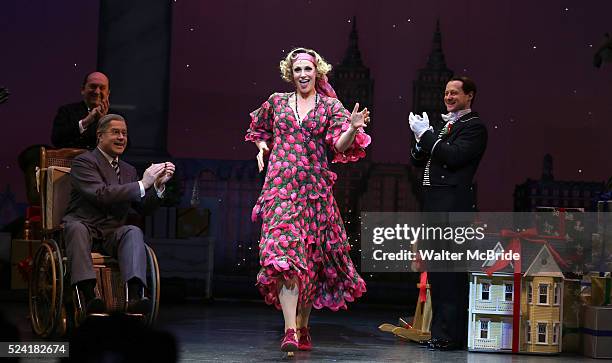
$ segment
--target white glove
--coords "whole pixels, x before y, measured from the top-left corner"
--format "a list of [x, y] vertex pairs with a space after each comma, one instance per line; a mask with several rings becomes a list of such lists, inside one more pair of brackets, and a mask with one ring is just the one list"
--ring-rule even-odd
[[425, 132], [431, 128], [429, 124], [429, 120], [427, 114], [424, 112], [422, 117], [418, 115], [415, 115], [411, 112], [409, 116], [409, 123], [410, 127], [414, 134], [417, 140], [418, 141]]

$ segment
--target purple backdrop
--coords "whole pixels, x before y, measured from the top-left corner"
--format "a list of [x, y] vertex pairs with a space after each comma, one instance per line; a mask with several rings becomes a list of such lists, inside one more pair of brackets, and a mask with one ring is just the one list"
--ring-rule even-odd
[[[373, 155], [375, 161], [407, 163], [410, 132], [406, 120], [412, 106], [412, 83], [430, 51], [436, 19], [440, 20], [447, 65], [458, 74], [467, 74], [476, 80], [480, 90], [474, 107], [489, 125], [490, 143], [478, 175], [481, 208], [485, 210], [511, 210], [513, 186], [529, 177], [539, 179], [543, 155], [548, 152], [554, 156], [556, 180], [604, 180], [611, 176], [608, 145], [612, 127], [612, 63], [596, 70], [591, 59], [605, 32], [612, 32], [609, 20], [612, 3], [603, 0], [580, 3], [573, 1], [530, 1], [494, 2], [482, 0], [432, 1], [334, 1], [314, 0], [284, 1], [277, 0], [257, 1], [236, 0], [224, 1], [175, 1], [172, 45], [171, 90], [168, 147], [171, 154], [180, 157], [246, 159], [255, 157], [255, 147], [242, 141], [249, 120], [247, 113], [261, 104], [271, 92], [291, 89], [281, 81], [276, 67], [284, 52], [295, 46], [313, 47], [334, 64], [340, 61], [346, 48], [353, 14], [357, 16], [360, 49], [376, 83], [373, 118]], [[9, 102], [0, 107], [0, 117], [9, 132], [1, 147], [2, 185], [9, 183], [23, 201], [25, 196], [15, 156], [30, 143], [49, 143], [51, 122], [58, 105], [78, 100], [81, 76], [95, 66], [98, 13], [98, 2], [58, 1], [3, 1], [0, 22], [5, 51], [0, 60], [0, 85], [8, 85], [12, 94]]]

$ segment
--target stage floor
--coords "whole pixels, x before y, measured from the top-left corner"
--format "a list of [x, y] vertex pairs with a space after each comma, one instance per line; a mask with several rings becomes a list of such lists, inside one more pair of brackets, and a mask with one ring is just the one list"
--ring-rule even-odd
[[[391, 334], [380, 332], [377, 327], [383, 322], [396, 323], [399, 316], [408, 314], [399, 309], [368, 305], [353, 304], [349, 311], [332, 312], [328, 310], [312, 312], [311, 327], [314, 349], [310, 352], [297, 352], [293, 358], [288, 358], [279, 350], [282, 328], [282, 314], [261, 302], [251, 302], [224, 300], [208, 303], [197, 303], [162, 305], [156, 328], [172, 333], [178, 341], [180, 353], [179, 362], [262, 362], [285, 361], [314, 362], [389, 362], [397, 361], [424, 362], [481, 362], [485, 363], [518, 362], [571, 362], [592, 360], [586, 357], [565, 355], [551, 357], [502, 354], [471, 353], [464, 351], [442, 352], [430, 351], [415, 344], [397, 339]], [[29, 327], [26, 304], [0, 301], [0, 306], [8, 319], [17, 324], [23, 341], [41, 340], [34, 337]]]

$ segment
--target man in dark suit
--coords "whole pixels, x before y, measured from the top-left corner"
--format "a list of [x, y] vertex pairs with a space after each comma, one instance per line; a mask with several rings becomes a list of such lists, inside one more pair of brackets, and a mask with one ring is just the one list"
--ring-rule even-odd
[[104, 304], [95, 294], [96, 276], [92, 265], [91, 252], [94, 245], [101, 247], [102, 251], [118, 258], [123, 281], [127, 282], [128, 290], [128, 312], [143, 313], [148, 310], [150, 303], [143, 294], [143, 289], [146, 285], [146, 255], [142, 232], [138, 227], [125, 224], [130, 207], [141, 210], [155, 207], [163, 196], [166, 182], [172, 178], [176, 167], [170, 162], [154, 164], [147, 168], [139, 181], [135, 167], [119, 159], [126, 147], [128, 134], [125, 119], [117, 114], [108, 114], [100, 119], [97, 126], [97, 147], [93, 151], [85, 152], [74, 159], [71, 168], [72, 189], [70, 202], [64, 217], [66, 249], [71, 271], [71, 282], [84, 299], [87, 313], [98, 313], [104, 311]]
[[85, 76], [81, 89], [82, 101], [62, 106], [59, 108], [53, 123], [52, 134], [52, 142], [55, 147], [60, 148], [72, 147], [72, 148], [95, 149], [97, 142], [96, 130], [99, 119], [104, 116], [109, 112], [109, 99], [110, 91], [109, 80], [107, 76], [100, 72], [91, 72]]
[[[410, 114], [409, 123], [417, 141], [411, 151], [411, 161], [416, 166], [424, 166], [422, 194], [422, 212], [443, 212], [444, 216], [440, 220], [440, 213], [426, 213], [436, 219], [436, 223], [448, 224], [450, 219], [446, 212], [467, 212], [476, 211], [476, 198], [473, 178], [487, 145], [487, 130], [477, 113], [470, 110], [476, 94], [476, 84], [468, 77], [454, 77], [447, 83], [444, 99], [448, 114], [442, 116], [446, 124], [436, 131], [431, 127], [426, 113], [421, 116]], [[431, 285], [431, 294], [433, 311], [431, 331], [433, 339], [428, 342], [430, 349], [446, 350], [463, 348], [466, 344], [468, 295], [468, 280], [466, 272], [457, 272], [460, 268], [456, 265], [437, 266], [432, 265], [427, 279]]]

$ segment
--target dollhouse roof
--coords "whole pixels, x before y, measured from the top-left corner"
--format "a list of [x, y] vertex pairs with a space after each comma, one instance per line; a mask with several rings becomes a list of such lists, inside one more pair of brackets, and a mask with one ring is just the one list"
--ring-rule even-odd
[[[497, 261], [496, 259], [487, 259], [482, 264], [478, 264], [472, 263], [469, 267], [469, 271], [477, 275], [482, 274], [486, 275], [485, 270], [490, 267], [494, 265]], [[514, 271], [513, 263], [510, 263], [502, 269], [501, 269], [492, 274], [497, 276], [501, 275], [512, 275]], [[495, 245], [493, 249], [496, 253], [499, 252], [504, 252], [505, 250], [502, 244], [498, 241]]]
[[[483, 270], [487, 268], [492, 267], [497, 261], [497, 259], [490, 259], [483, 262], [482, 267]], [[503, 246], [502, 246], [501, 242], [498, 241], [492, 250], [496, 253], [502, 253], [505, 251]], [[499, 272], [505, 272], [512, 273], [514, 268], [512, 263], [510, 262], [505, 268], [498, 271]]]
[[549, 249], [545, 244], [542, 247], [527, 269], [523, 276], [526, 277], [540, 276], [553, 277], [558, 277], [563, 278], [564, 276], [559, 266], [556, 262]]
[[[495, 236], [488, 236], [483, 240], [481, 244], [472, 248], [477, 248], [481, 251], [489, 250], [493, 250], [496, 252], [504, 252], [505, 250], [501, 240], [500, 241], [499, 234]], [[497, 260], [491, 259], [483, 261], [484, 260], [469, 259], [467, 267], [468, 271], [476, 274], [480, 273], [484, 273], [486, 269], [494, 265]], [[507, 266], [502, 269], [495, 272], [495, 274], [511, 274], [514, 272], [514, 268], [510, 262]], [[488, 246], [495, 246], [492, 248]]]

